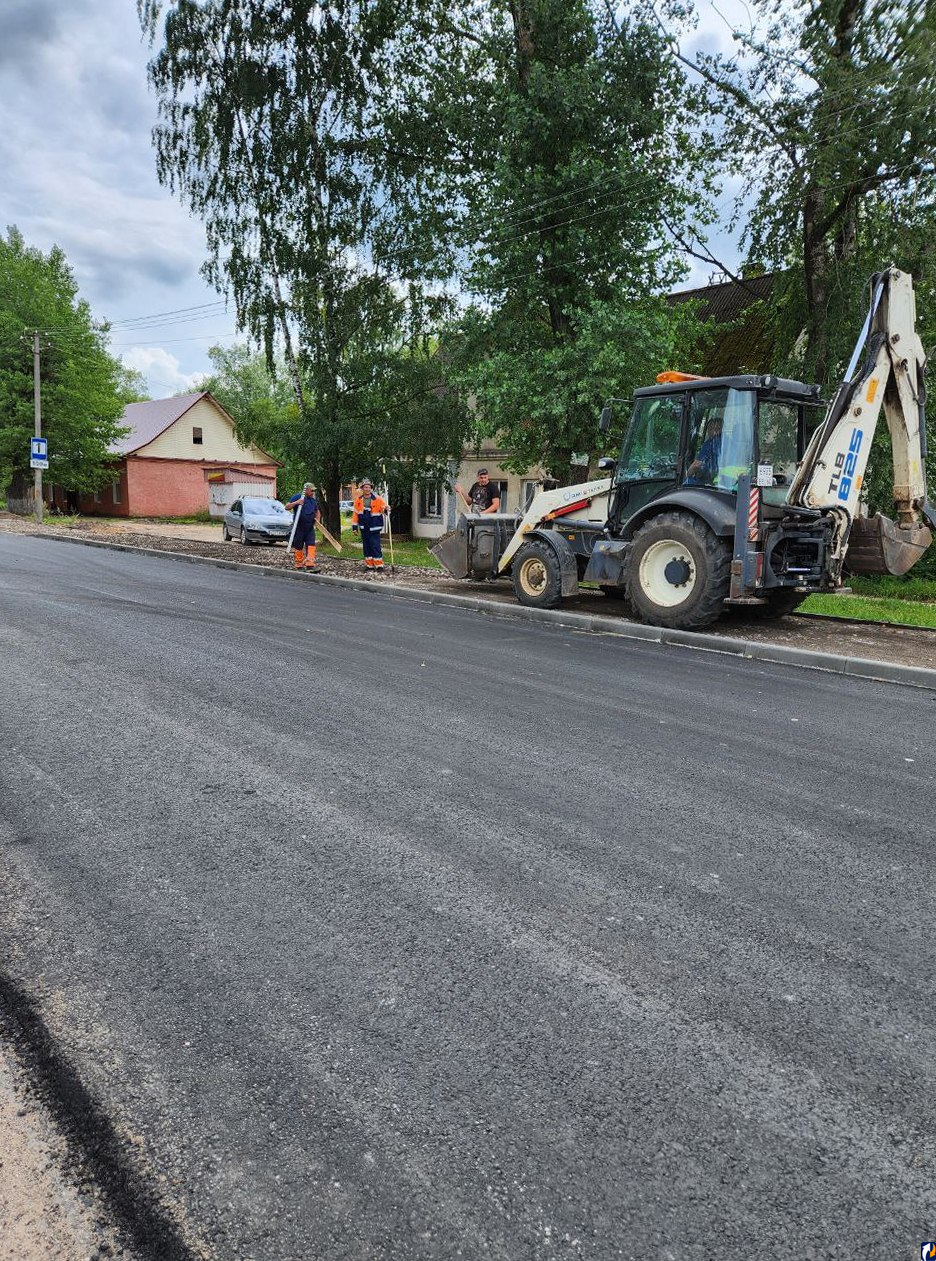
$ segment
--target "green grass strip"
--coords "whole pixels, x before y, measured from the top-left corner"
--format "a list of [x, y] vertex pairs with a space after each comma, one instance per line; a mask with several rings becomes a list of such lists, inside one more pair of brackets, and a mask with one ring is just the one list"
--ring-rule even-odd
[[811, 596], [800, 606], [798, 612], [880, 623], [909, 625], [936, 629], [936, 604], [910, 601], [906, 599], [876, 598], [859, 595], [843, 596], [819, 594]]

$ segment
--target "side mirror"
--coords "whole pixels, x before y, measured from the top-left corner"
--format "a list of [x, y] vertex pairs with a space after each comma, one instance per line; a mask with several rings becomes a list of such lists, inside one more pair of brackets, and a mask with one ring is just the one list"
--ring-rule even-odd
[[602, 471], [611, 470], [615, 468], [617, 462], [615, 458], [611, 457], [601, 457], [598, 461], [598, 469]]
[[599, 431], [604, 434], [609, 430], [612, 418], [612, 409], [610, 405], [606, 405], [601, 411], [599, 423]]

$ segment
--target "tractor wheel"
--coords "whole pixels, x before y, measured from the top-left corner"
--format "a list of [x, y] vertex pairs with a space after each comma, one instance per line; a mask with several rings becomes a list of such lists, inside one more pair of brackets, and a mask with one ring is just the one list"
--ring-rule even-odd
[[627, 571], [627, 597], [643, 621], [653, 625], [692, 630], [711, 625], [721, 614], [729, 591], [731, 554], [730, 542], [717, 537], [701, 519], [688, 512], [664, 512], [643, 525], [635, 534]]
[[515, 593], [519, 602], [529, 607], [549, 609], [558, 607], [562, 598], [561, 590], [562, 582], [559, 560], [549, 545], [533, 539], [521, 546], [512, 564], [512, 576]]
[[808, 597], [808, 593], [781, 590], [767, 593], [770, 604], [753, 607], [745, 612], [760, 620], [774, 620], [791, 613]]

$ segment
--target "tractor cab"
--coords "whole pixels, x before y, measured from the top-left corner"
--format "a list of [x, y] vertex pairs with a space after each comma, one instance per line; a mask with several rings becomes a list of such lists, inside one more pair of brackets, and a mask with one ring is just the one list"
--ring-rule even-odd
[[734, 530], [735, 502], [740, 479], [746, 475], [761, 489], [761, 498], [767, 516], [771, 505], [780, 510], [812, 429], [819, 420], [816, 410], [821, 406], [816, 387], [772, 377], [754, 376], [703, 378], [667, 372], [657, 386], [636, 390], [632, 415], [614, 473], [609, 515], [610, 533], [625, 538], [665, 499], [686, 507], [692, 501], [710, 525], [718, 522], [717, 533], [728, 535]]

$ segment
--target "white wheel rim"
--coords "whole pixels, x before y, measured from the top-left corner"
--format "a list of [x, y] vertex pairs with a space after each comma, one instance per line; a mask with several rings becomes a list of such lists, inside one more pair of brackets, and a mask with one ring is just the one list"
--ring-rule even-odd
[[[652, 544], [642, 556], [639, 566], [639, 581], [641, 589], [650, 601], [660, 607], [672, 608], [684, 602], [694, 591], [697, 574], [696, 565], [690, 552], [683, 544], [668, 538]], [[689, 571], [684, 582], [674, 584], [666, 577], [666, 569], [672, 562], [685, 564]]]
[[533, 595], [540, 595], [546, 587], [548, 580], [545, 563], [538, 558], [534, 557], [525, 561], [521, 568], [521, 584], [527, 593]]

